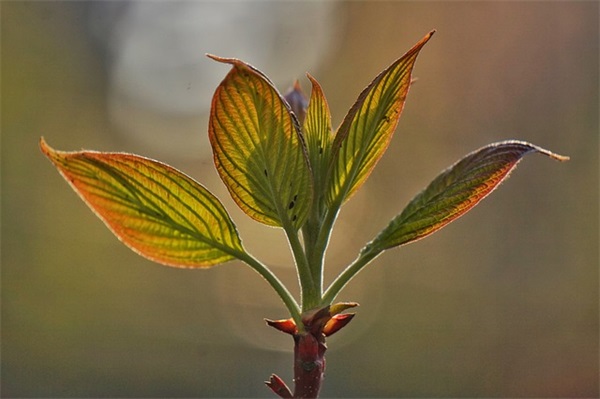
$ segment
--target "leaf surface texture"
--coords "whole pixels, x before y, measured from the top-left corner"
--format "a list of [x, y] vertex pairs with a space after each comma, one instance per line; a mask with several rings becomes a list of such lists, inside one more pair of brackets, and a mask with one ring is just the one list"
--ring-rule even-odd
[[69, 152], [55, 151], [41, 139], [41, 149], [85, 202], [121, 241], [140, 255], [162, 264], [180, 267], [208, 267], [234, 259], [236, 255], [244, 252], [237, 230], [224, 207], [214, 195], [190, 177], [168, 165], [147, 158], [125, 153], [107, 153], [91, 151]]
[[362, 250], [378, 252], [390, 248], [406, 244], [423, 238], [435, 232], [469, 211], [506, 179], [522, 158], [527, 154], [535, 152], [540, 153], [560, 161], [566, 161], [568, 157], [561, 156], [529, 143], [518, 141], [506, 141], [491, 144], [469, 154], [436, 177], [422, 192], [412, 199], [402, 212], [392, 220], [390, 224], [370, 243]]
[[391, 140], [399, 119], [411, 82], [411, 75], [414, 64], [421, 49], [433, 35], [434, 30], [427, 35], [405, 54], [382, 72], [363, 90], [338, 129], [332, 145], [332, 168], [330, 176], [328, 193], [329, 203], [339, 206], [361, 187], [385, 152]]
[[233, 65], [232, 69], [216, 90], [212, 103], [209, 126], [209, 136], [213, 151], [216, 168], [234, 200], [243, 211], [255, 220], [268, 225], [281, 227], [288, 226], [298, 229], [306, 220], [312, 199], [312, 181], [305, 146], [297, 120], [282, 97], [265, 75], [251, 66], [239, 60], [209, 56], [217, 61]]

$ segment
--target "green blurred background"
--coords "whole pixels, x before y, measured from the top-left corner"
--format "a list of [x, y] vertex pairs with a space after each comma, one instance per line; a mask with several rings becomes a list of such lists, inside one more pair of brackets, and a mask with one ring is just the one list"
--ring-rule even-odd
[[361, 246], [378, 232], [437, 173], [463, 155], [487, 143], [510, 138], [524, 139], [573, 158], [563, 165], [540, 156], [527, 156], [509, 181], [471, 213], [426, 240], [384, 254], [354, 280], [340, 298], [362, 303], [351, 326], [330, 339], [324, 397], [598, 397], [598, 302], [599, 2], [297, 2], [293, 3], [125, 2], [2, 2], [2, 396], [7, 397], [268, 397], [263, 382], [273, 371], [292, 383], [292, 343], [289, 337], [265, 326], [263, 319], [286, 317], [283, 306], [260, 277], [236, 261], [208, 270], [181, 270], [159, 266], [139, 257], [119, 243], [76, 196], [37, 148], [41, 134], [54, 148], [134, 152], [165, 161], [198, 179], [221, 198], [237, 223], [248, 250], [269, 263], [281, 278], [298, 292], [287, 246], [280, 231], [257, 225], [237, 210], [214, 171], [206, 141], [207, 109], [213, 90], [229, 69], [205, 58], [206, 52], [246, 59], [270, 76], [283, 91], [297, 77], [308, 93], [307, 70], [323, 84], [336, 127], [364, 85], [434, 27], [438, 32], [421, 53], [414, 72], [419, 81], [412, 87], [397, 133], [389, 149], [363, 189], [342, 210], [328, 256], [327, 282], [353, 258]]

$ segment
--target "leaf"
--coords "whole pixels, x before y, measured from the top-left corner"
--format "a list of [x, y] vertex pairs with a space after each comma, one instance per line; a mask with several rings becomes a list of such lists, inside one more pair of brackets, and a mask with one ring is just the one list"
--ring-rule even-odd
[[314, 187], [315, 194], [319, 194], [323, 192], [323, 185], [324, 185], [331, 154], [331, 147], [333, 139], [331, 124], [331, 118], [329, 108], [325, 97], [321, 87], [317, 81], [311, 75], [307, 75], [312, 84], [312, 90], [308, 108], [306, 112], [306, 117], [304, 122], [303, 129], [307, 145], [308, 155], [313, 175]]
[[208, 56], [215, 60], [233, 65], [232, 69], [216, 90], [212, 102], [209, 125], [209, 136], [213, 151], [216, 168], [234, 200], [244, 212], [257, 221], [272, 226], [291, 226], [297, 229], [302, 226], [307, 216], [312, 198], [312, 184], [305, 146], [296, 118], [271, 82], [259, 71], [239, 60]]
[[435, 31], [431, 31], [403, 56], [392, 64], [375, 78], [363, 91], [344, 119], [337, 132], [333, 143], [332, 168], [329, 184], [328, 195], [329, 203], [339, 206], [361, 187], [386, 150], [396, 128], [411, 82], [411, 73], [418, 54], [431, 37]]
[[48, 157], [83, 200], [122, 242], [140, 255], [162, 264], [179, 267], [208, 267], [231, 260], [244, 252], [237, 230], [222, 204], [204, 187], [183, 173], [163, 163], [131, 154], [121, 153], [106, 153], [90, 151], [72, 152], [55, 151], [41, 138], [40, 146], [43, 153]]
[[428, 187], [415, 197], [397, 217], [370, 243], [362, 251], [376, 253], [389, 248], [406, 244], [423, 238], [439, 230], [446, 225], [469, 211], [506, 179], [522, 158], [528, 153], [537, 152], [560, 161], [567, 161], [568, 157], [561, 156], [529, 143], [518, 141], [505, 141], [491, 144], [469, 154], [452, 166], [444, 171], [430, 183]]

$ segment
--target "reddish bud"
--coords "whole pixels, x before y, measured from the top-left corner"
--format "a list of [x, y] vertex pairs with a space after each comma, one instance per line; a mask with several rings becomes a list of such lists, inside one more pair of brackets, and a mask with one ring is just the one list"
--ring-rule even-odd
[[352, 320], [355, 315], [353, 312], [348, 314], [338, 314], [333, 316], [325, 325], [322, 332], [326, 336], [330, 336], [344, 327]]
[[341, 302], [330, 306], [329, 311], [330, 316], [334, 316], [350, 308], [351, 308], [355, 307], [360, 305], [359, 304], [355, 302]]
[[282, 398], [293, 398], [292, 392], [290, 390], [281, 378], [274, 374], [272, 374], [269, 381], [265, 381], [265, 384], [277, 395]]
[[302, 313], [302, 321], [307, 330], [313, 334], [317, 335], [321, 333], [323, 327], [331, 317], [329, 311], [329, 305], [324, 307], [315, 309]]
[[274, 320], [265, 319], [266, 323], [270, 326], [278, 330], [291, 335], [295, 335], [297, 332], [297, 328], [295, 323], [292, 318], [288, 319]]

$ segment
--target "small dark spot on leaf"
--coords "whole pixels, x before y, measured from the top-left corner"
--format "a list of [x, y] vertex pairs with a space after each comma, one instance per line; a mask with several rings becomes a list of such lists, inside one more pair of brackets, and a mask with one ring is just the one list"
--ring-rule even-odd
[[297, 219], [297, 215], [293, 215], [292, 220], [292, 221], [296, 221]]
[[323, 153], [323, 149], [320, 145], [319, 147], [319, 154], [322, 154]]
[[296, 201], [298, 197], [297, 193], [295, 196], [294, 194], [293, 201]]
[[268, 173], [266, 169], [264, 169], [264, 172], [263, 170], [265, 176], [268, 177]]
[[291, 201], [288, 206], [288, 210], [289, 208], [290, 210], [295, 206], [295, 202], [293, 201]]

